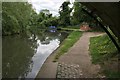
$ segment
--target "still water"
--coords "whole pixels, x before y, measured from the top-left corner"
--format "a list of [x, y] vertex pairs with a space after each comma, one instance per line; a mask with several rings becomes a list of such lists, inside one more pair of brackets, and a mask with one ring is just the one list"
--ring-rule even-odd
[[65, 32], [44, 32], [44, 33], [36, 35], [34, 34], [32, 34], [28, 36], [24, 36], [24, 37], [19, 35], [11, 36], [6, 36], [2, 38], [2, 77], [5, 78], [35, 78], [40, 69], [48, 56], [56, 49], [68, 34]]

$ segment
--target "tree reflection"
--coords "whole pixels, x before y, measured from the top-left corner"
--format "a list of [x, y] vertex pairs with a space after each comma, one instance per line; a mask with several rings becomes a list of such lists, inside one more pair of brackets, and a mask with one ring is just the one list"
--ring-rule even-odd
[[58, 40], [61, 42], [61, 40], [62, 40], [69, 34], [65, 34], [63, 31], [62, 33], [58, 32], [53, 33], [49, 32], [43, 32], [45, 33], [31, 34], [24, 36], [19, 35], [11, 36], [7, 36], [2, 38], [3, 43], [2, 44], [3, 47], [2, 48], [3, 53], [2, 56], [2, 69], [3, 75], [2, 73], [3, 78], [25, 78], [32, 70], [34, 64], [34, 60], [32, 59], [33, 57], [37, 52], [37, 50], [40, 45], [40, 44], [44, 44], [46, 45], [50, 43], [50, 41], [57, 39]]
[[32, 47], [36, 46], [36, 42], [35, 41], [33, 42], [28, 41], [28, 39], [26, 38], [21, 38], [18, 36], [10, 36], [8, 37], [3, 37], [3, 46], [2, 51], [3, 49], [2, 61], [3, 61], [2, 65], [2, 69], [3, 75], [2, 73], [3, 78], [18, 78], [19, 76], [24, 77], [26, 76], [24, 75], [28, 75], [27, 74], [31, 69], [33, 63], [31, 59], [33, 56], [35, 52], [35, 51]]

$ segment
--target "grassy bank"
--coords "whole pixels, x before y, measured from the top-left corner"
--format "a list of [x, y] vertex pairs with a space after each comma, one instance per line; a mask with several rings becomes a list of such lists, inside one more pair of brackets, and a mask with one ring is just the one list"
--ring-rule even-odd
[[70, 33], [68, 37], [64, 40], [58, 49], [58, 50], [55, 57], [54, 62], [56, 62], [59, 58], [59, 57], [68, 51], [70, 47], [72, 47], [75, 42], [81, 37], [82, 33], [83, 32], [78, 31], [74, 31]]
[[63, 28], [74, 29], [80, 29], [80, 25], [75, 25], [77, 26], [64, 26], [66, 27], [62, 26], [58, 26], [58, 28]]
[[57, 27], [62, 30], [67, 30], [76, 31], [80, 31], [80, 26], [68, 26], [64, 27], [62, 26]]
[[67, 30], [76, 31], [80, 31], [80, 29], [76, 29], [68, 28], [59, 28], [62, 30]]
[[106, 77], [112, 78], [115, 77], [113, 78], [120, 77], [120, 72], [117, 70], [119, 70], [118, 67], [118, 52], [116, 48], [112, 42], [107, 35], [103, 35], [103, 36], [96, 37], [92, 37], [90, 40], [90, 48], [89, 48], [92, 59], [92, 63], [96, 64], [100, 64], [102, 69], [102, 73], [105, 74]]

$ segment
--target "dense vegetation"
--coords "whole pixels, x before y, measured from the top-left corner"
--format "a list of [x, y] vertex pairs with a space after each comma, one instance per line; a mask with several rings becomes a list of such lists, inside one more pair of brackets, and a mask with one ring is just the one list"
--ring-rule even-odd
[[106, 77], [114, 78], [115, 76], [115, 78], [120, 77], [120, 75], [119, 77], [120, 72], [117, 71], [119, 71], [118, 68], [118, 52], [115, 46], [108, 36], [106, 35], [102, 35], [104, 36], [92, 37], [90, 40], [90, 51], [92, 59], [92, 62], [95, 64], [100, 64], [103, 70], [103, 73], [105, 73]]
[[[40, 11], [40, 13], [38, 14], [36, 13], [34, 9], [33, 9], [31, 4], [27, 2], [3, 2], [2, 5], [2, 34], [5, 35], [9, 35], [19, 33], [19, 34], [24, 32], [25, 34], [28, 30], [33, 33], [34, 33], [40, 29], [45, 29], [49, 27], [50, 26], [56, 26], [65, 27], [69, 26], [73, 28], [75, 27], [72, 27], [78, 25], [78, 28], [80, 24], [85, 21], [86, 22], [90, 23], [91, 25], [91, 21], [93, 24], [93, 19], [87, 15], [87, 14], [82, 11], [82, 8], [86, 7], [84, 6], [78, 2], [74, 2], [74, 4], [72, 8], [71, 8], [68, 6], [72, 3], [68, 2], [63, 2], [63, 3], [60, 7], [59, 12], [60, 16], [54, 16], [53, 18], [52, 14], [50, 14], [49, 10], [45, 9]], [[49, 13], [47, 15], [45, 12], [45, 11]]]
[[3, 35], [7, 35], [11, 34], [24, 32], [27, 28], [30, 23], [29, 24], [30, 20], [30, 19], [34, 11], [32, 9], [30, 4], [21, 2], [22, 3], [16, 2], [15, 3], [9, 2], [6, 2], [2, 3], [2, 26], [3, 28], [2, 29]]
[[35, 31], [39, 29], [44, 29], [49, 26], [52, 25], [58, 26], [57, 25], [57, 19], [56, 17], [52, 17], [52, 14], [46, 14], [42, 12], [41, 11], [38, 15], [34, 10], [35, 9], [33, 9], [31, 4], [27, 2], [3, 2], [2, 5], [2, 28], [3, 26], [2, 30], [2, 34], [5, 35], [9, 35], [19, 33], [24, 33], [22, 32], [26, 33], [28, 30], [31, 31], [33, 33], [37, 32]]
[[66, 26], [70, 25], [70, 14], [72, 10], [73, 9], [69, 8], [68, 4], [69, 6], [70, 2], [64, 2], [60, 7], [60, 12], [59, 10], [60, 16], [60, 25]]
[[71, 2], [64, 2], [60, 7], [59, 11], [60, 17], [59, 21], [60, 19], [59, 25], [62, 26], [68, 26], [73, 25], [71, 26], [78, 25], [79, 25], [83, 22], [88, 22], [91, 26], [95, 26], [96, 23], [95, 22], [93, 18], [92, 18], [84, 12], [83, 12], [82, 8], [87, 8], [84, 6], [79, 2], [74, 2], [73, 7], [71, 8], [69, 7], [70, 3]]

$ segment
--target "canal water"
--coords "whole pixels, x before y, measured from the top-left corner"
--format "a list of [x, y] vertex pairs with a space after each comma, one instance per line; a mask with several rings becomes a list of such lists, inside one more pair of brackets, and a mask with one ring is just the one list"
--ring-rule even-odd
[[62, 41], [67, 37], [68, 33], [64, 32], [48, 32], [48, 31], [41, 34], [31, 34], [28, 36], [22, 36], [18, 35], [10, 36], [6, 36], [2, 38], [2, 77], [5, 78], [35, 78], [40, 69], [48, 56], [56, 49], [57, 49]]

